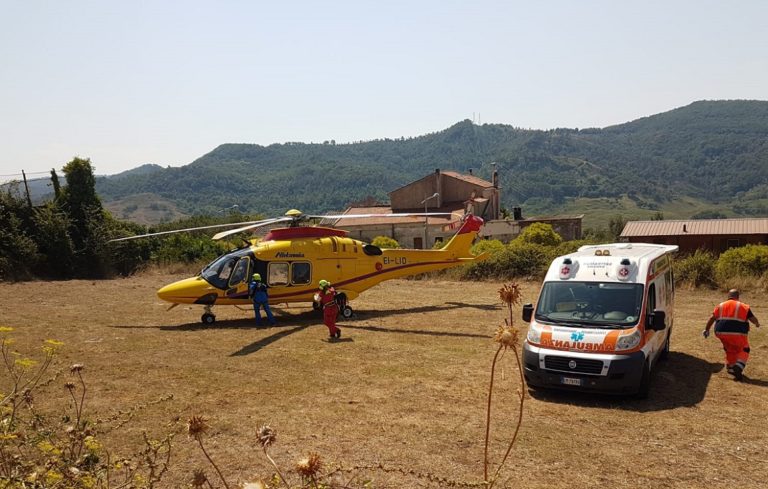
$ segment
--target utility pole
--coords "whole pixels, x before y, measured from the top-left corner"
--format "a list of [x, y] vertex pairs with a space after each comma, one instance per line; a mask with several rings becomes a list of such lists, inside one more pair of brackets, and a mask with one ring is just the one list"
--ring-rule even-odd
[[425, 215], [424, 240], [424, 244], [423, 249], [428, 249], [432, 248], [428, 245], [428, 216], [426, 215], [428, 211], [427, 208], [427, 202], [435, 197], [439, 199], [440, 195], [437, 191], [431, 196], [427, 197], [420, 203], [423, 203], [425, 207]]
[[30, 195], [30, 193], [26, 177], [24, 170], [22, 170], [22, 172], [23, 180], [26, 192], [27, 201], [30, 208], [30, 209], [33, 207]]

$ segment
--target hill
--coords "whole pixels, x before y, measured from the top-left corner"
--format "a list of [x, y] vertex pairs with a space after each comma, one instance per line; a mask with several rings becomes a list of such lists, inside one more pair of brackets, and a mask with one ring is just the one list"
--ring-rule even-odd
[[177, 204], [181, 213], [213, 213], [237, 204], [242, 211], [277, 215], [292, 207], [317, 212], [343, 209], [348, 203], [370, 197], [386, 202], [388, 192], [439, 168], [467, 172], [471, 167], [476, 175], [490, 180], [493, 161], [498, 164], [504, 207], [522, 205], [527, 213], [576, 212], [597, 207], [600, 213], [626, 211], [634, 217], [647, 217], [661, 210], [668, 217], [690, 217], [695, 214], [758, 215], [768, 214], [768, 114], [768, 101], [700, 101], [687, 106], [612, 127], [583, 129], [527, 130], [501, 124], [476, 125], [466, 119], [441, 132], [411, 138], [389, 139], [343, 144], [327, 141], [321, 144], [289, 143], [264, 146], [249, 144], [224, 144], [186, 166], [178, 168], [153, 168], [150, 173], [127, 174], [119, 178], [98, 178], [97, 189], [106, 202], [148, 192]]

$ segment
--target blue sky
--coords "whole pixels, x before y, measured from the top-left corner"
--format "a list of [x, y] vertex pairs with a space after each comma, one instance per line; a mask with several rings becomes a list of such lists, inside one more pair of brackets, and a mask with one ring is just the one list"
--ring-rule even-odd
[[438, 131], [466, 118], [527, 128], [604, 127], [665, 111], [704, 99], [768, 99], [768, 1], [512, 1], [281, 1], [80, 1], [55, 2], [0, 0], [0, 175], [47, 171], [61, 166], [75, 155], [91, 158], [98, 174], [112, 174], [147, 163], [176, 166], [187, 164], [223, 143], [340, 142], [418, 135]]

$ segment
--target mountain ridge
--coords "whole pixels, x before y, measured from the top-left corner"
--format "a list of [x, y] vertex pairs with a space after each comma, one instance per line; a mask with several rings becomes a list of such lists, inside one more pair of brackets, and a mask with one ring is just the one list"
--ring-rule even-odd
[[245, 212], [273, 215], [294, 207], [318, 213], [343, 209], [348, 203], [371, 197], [385, 202], [388, 192], [438, 169], [466, 172], [471, 168], [476, 176], [490, 180], [493, 162], [497, 162], [502, 190], [502, 204], [508, 208], [519, 205], [537, 212], [565, 212], [580, 199], [622, 199], [626, 195], [639, 210], [649, 213], [665, 209], [680, 199], [700, 202], [701, 209], [722, 208], [727, 214], [748, 216], [768, 212], [764, 183], [768, 181], [768, 101], [700, 101], [672, 110], [604, 128], [531, 130], [498, 123], [477, 125], [468, 120], [459, 121], [444, 130], [415, 137], [348, 143], [277, 143], [266, 146], [243, 143], [223, 143], [184, 167], [154, 168], [148, 173], [123, 174], [119, 179], [98, 177], [97, 189], [107, 203], [136, 194], [154, 193], [175, 204], [185, 213], [214, 213], [236, 204]]

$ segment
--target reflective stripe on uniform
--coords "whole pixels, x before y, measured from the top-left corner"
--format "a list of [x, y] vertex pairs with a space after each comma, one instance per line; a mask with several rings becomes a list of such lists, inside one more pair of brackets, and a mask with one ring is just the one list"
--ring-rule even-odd
[[713, 314], [717, 320], [732, 320], [746, 322], [749, 312], [749, 305], [742, 303], [739, 301], [731, 299], [720, 304], [714, 310]]

